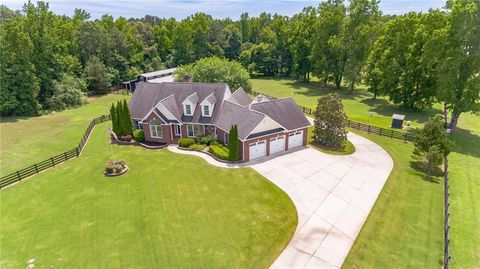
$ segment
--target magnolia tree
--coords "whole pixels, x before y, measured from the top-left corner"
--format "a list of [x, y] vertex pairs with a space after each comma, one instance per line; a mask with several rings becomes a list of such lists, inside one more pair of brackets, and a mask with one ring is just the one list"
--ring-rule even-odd
[[315, 143], [326, 146], [331, 147], [343, 148], [346, 140], [347, 131], [346, 130], [347, 119], [344, 110], [343, 104], [337, 93], [333, 93], [326, 95], [319, 98], [315, 113], [313, 138]]

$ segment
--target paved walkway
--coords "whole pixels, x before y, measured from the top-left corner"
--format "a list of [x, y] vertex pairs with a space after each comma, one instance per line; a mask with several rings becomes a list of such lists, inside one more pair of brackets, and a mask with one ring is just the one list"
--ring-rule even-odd
[[360, 136], [349, 133], [348, 138], [354, 145], [356, 149], [354, 154], [346, 156], [338, 156], [326, 154], [314, 149], [306, 147], [280, 155], [267, 157], [262, 159], [238, 165], [232, 165], [219, 162], [207, 155], [198, 152], [182, 151], [173, 146], [167, 148], [174, 152], [199, 156], [216, 166], [231, 168], [250, 166], [285, 191], [295, 204], [298, 215], [298, 223], [296, 231], [291, 241], [270, 268], [294, 269], [299, 268], [340, 268], [385, 183], [393, 167], [393, 161], [386, 151], [376, 144]]

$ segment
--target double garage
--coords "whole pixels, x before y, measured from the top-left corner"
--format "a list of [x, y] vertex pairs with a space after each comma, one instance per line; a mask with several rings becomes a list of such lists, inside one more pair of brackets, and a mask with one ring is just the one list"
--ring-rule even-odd
[[292, 149], [304, 145], [304, 140], [306, 129], [298, 130], [287, 134], [283, 134], [276, 136], [271, 137], [264, 140], [260, 140], [253, 143], [249, 143], [249, 160], [253, 160], [259, 158], [285, 151], [287, 149]]

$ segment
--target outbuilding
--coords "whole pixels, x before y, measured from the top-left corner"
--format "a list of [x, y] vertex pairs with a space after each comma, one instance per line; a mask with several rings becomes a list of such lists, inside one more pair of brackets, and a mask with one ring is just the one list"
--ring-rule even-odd
[[397, 114], [393, 114], [392, 119], [392, 123], [391, 127], [393, 128], [402, 129], [403, 127], [403, 123], [405, 116], [406, 115]]

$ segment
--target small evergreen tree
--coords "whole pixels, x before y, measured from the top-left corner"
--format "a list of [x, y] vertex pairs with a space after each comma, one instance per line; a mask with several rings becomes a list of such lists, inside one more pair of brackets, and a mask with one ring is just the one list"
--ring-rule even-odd
[[444, 124], [442, 119], [439, 115], [429, 119], [425, 125], [420, 129], [416, 130], [415, 143], [415, 148], [413, 152], [414, 156], [421, 158], [425, 158], [427, 170], [430, 175], [432, 167], [440, 165], [443, 161], [443, 157], [446, 157], [450, 152], [452, 144], [448, 137], [446, 132], [444, 128]]
[[343, 148], [347, 138], [346, 123], [346, 114], [344, 111], [343, 104], [337, 93], [332, 93], [327, 95], [326, 95], [319, 98], [315, 113], [314, 126], [314, 134], [313, 136], [314, 142], [325, 146], [332, 147]]
[[239, 151], [238, 134], [237, 125], [232, 125], [230, 130], [229, 137], [229, 160], [231, 161], [235, 161], [239, 159]]
[[116, 110], [116, 119], [118, 132], [117, 135], [121, 135], [121, 136], [125, 135], [124, 129], [123, 118], [123, 106], [121, 102], [122, 101], [117, 101]]
[[124, 125], [124, 129], [125, 135], [132, 135], [133, 133], [133, 129], [132, 125], [131, 114], [129, 110], [128, 104], [125, 98], [123, 101], [123, 113]]
[[110, 113], [112, 124], [112, 129], [115, 134], [119, 134], [118, 117], [117, 110], [114, 103], [113, 102], [110, 109]]

